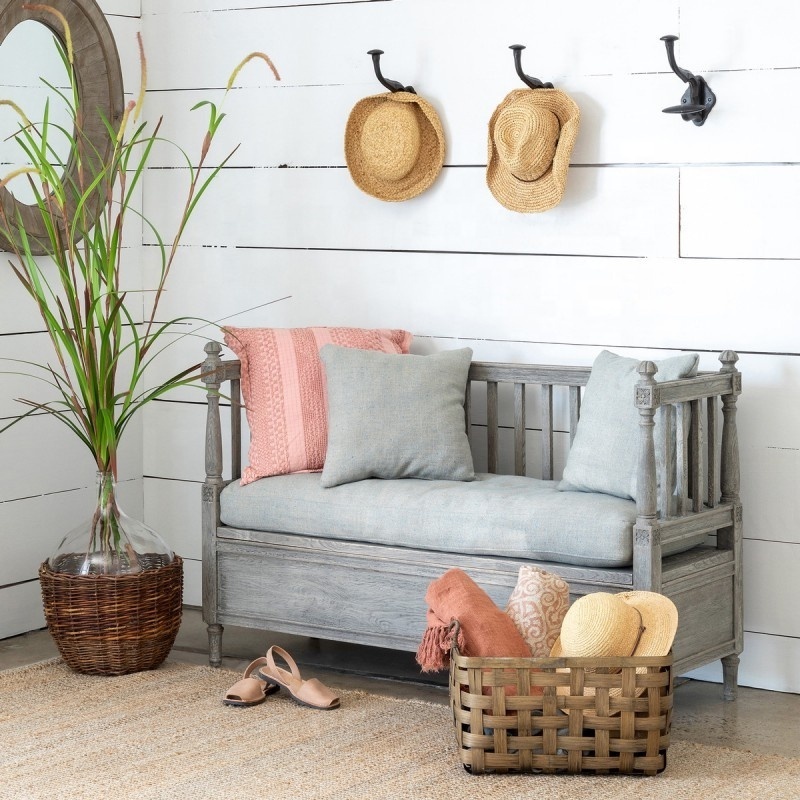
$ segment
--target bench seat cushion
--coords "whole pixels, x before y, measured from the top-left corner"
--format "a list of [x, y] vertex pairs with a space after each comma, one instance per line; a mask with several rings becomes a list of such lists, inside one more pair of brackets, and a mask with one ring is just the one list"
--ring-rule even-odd
[[[233, 481], [221, 493], [221, 520], [226, 525], [244, 529], [299, 534], [445, 552], [540, 560], [595, 567], [626, 567], [632, 563], [632, 528], [637, 511], [633, 501], [604, 494], [557, 491], [557, 482], [517, 476], [478, 474], [473, 482], [410, 479], [368, 479], [330, 488], [321, 488], [319, 473], [299, 473], [263, 478], [245, 486]], [[704, 537], [696, 541], [682, 541], [683, 550], [700, 542]]]

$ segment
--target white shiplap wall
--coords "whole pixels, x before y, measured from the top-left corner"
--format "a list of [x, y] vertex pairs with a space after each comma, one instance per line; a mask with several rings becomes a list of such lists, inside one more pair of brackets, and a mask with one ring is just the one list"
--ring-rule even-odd
[[[162, 313], [220, 319], [289, 294], [291, 299], [234, 317], [241, 325], [347, 325], [405, 327], [415, 333], [415, 353], [469, 344], [481, 359], [588, 364], [603, 346], [635, 357], [698, 349], [703, 369], [716, 369], [719, 349], [737, 349], [745, 382], [739, 413], [745, 522], [746, 645], [740, 679], [749, 685], [800, 692], [800, 582], [800, 494], [795, 490], [800, 471], [800, 336], [795, 325], [800, 198], [800, 115], [791, 100], [800, 87], [800, 62], [794, 34], [800, 15], [793, 0], [763, 0], [756, 15], [748, 1], [685, 0], [548, 3], [519, 0], [375, 0], [371, 2], [288, 2], [284, 0], [143, 0], [141, 21], [149, 63], [149, 115], [166, 114], [165, 132], [191, 151], [203, 132], [203, 113], [187, 111], [200, 97], [219, 101], [232, 67], [252, 49], [269, 52], [284, 78], [277, 86], [262, 63], [250, 63], [227, 98], [218, 153], [243, 143], [191, 224]], [[508, 44], [525, 43], [524, 70], [570, 93], [582, 108], [582, 122], [564, 201], [544, 215], [518, 215], [497, 205], [485, 187], [486, 123], [505, 93], [519, 86]], [[357, 191], [344, 167], [342, 136], [348, 113], [358, 98], [380, 92], [366, 50], [383, 48], [384, 74], [415, 86], [440, 112], [447, 139], [446, 166], [430, 191], [402, 204], [384, 204]], [[199, 603], [199, 483], [203, 477], [203, 407], [200, 393], [188, 391], [146, 409], [142, 427], [145, 514], [187, 559], [187, 602]], [[685, 87], [668, 68], [661, 35], [678, 33], [677, 63], [707, 78], [719, 99], [702, 129], [659, 111], [678, 102]], [[186, 175], [176, 155], [165, 150], [145, 183], [148, 214], [167, 231]], [[201, 357], [202, 339], [173, 347], [168, 369]], [[155, 261], [144, 247], [144, 285], [151, 284]], [[15, 527], [27, 520], [21, 500], [8, 517]], [[696, 674], [717, 679], [717, 666]]]
[[[800, 336], [795, 325], [800, 199], [800, 115], [790, 99], [800, 90], [800, 61], [793, 32], [800, 19], [794, 0], [764, 0], [755, 15], [748, 0], [719, 4], [704, 0], [545, 3], [526, 0], [385, 0], [378, 2], [236, 2], [185, 0], [169, 3], [144, 2], [143, 24], [151, 55], [150, 110], [167, 113], [175, 135], [200, 136], [202, 119], [185, 111], [212, 87], [221, 87], [237, 60], [252, 49], [268, 52], [284, 76], [279, 85], [254, 61], [228, 97], [220, 150], [243, 143], [187, 236], [185, 251], [174, 275], [168, 310], [218, 319], [289, 294], [291, 299], [235, 318], [239, 324], [404, 326], [415, 332], [417, 353], [469, 343], [485, 359], [589, 363], [603, 346], [637, 357], [686, 349], [701, 351], [703, 368], [716, 369], [719, 349], [739, 350], [745, 389], [739, 404], [745, 531], [746, 644], [741, 677], [745, 684], [800, 692], [798, 473], [800, 469]], [[572, 94], [582, 109], [582, 123], [564, 202], [544, 215], [519, 216], [500, 207], [485, 188], [486, 124], [495, 106], [518, 82], [508, 44], [524, 43], [523, 68]], [[404, 204], [384, 204], [357, 191], [343, 165], [342, 136], [348, 113], [357, 99], [379, 91], [366, 50], [382, 48], [384, 74], [415, 86], [440, 112], [447, 138], [446, 167], [430, 191]], [[144, 447], [146, 512], [154, 526], [172, 530], [190, 564], [189, 599], [198, 602], [199, 519], [203, 410], [197, 395], [185, 394], [146, 412]], [[678, 102], [685, 87], [668, 67], [661, 35], [678, 33], [677, 63], [706, 77], [720, 100], [703, 129], [660, 111]], [[170, 200], [186, 176], [179, 168], [151, 172], [145, 193], [151, 216], [166, 222], [175, 215]], [[201, 353], [201, 341], [175, 348], [175, 364]], [[209, 42], [194, 59], [191, 42]], [[717, 679], [717, 666], [696, 674]], [[166, 153], [160, 166], [178, 167]]]
[[[88, 452], [65, 427], [44, 416], [31, 417], [0, 436], [0, 638], [44, 626], [37, 572], [39, 564], [54, 550], [64, 533], [90, 516], [96, 469]], [[42, 323], [10, 268], [4, 266], [0, 271], [0, 359], [18, 358], [46, 363], [52, 359], [49, 341], [42, 331]], [[138, 91], [139, 72], [136, 34], [141, 24], [140, 0], [101, 0], [101, 5], [117, 40], [126, 91], [130, 94]], [[54, 52], [49, 38], [42, 38], [43, 52], [31, 54], [30, 66], [3, 70], [0, 79], [0, 97], [16, 99], [34, 120], [42, 109], [39, 74]], [[128, 432], [120, 458], [119, 476], [124, 507], [132, 514], [142, 513], [143, 504], [141, 420]], [[0, 360], [0, 427], [25, 408], [14, 402], [16, 397], [54, 398], [41, 394], [41, 385], [7, 372], [19, 367]], [[141, 225], [138, 230], [127, 230], [129, 286], [140, 286]], [[0, 121], [3, 139], [16, 128], [14, 114], [4, 109]], [[0, 174], [9, 171], [10, 147], [5, 146], [0, 155]]]

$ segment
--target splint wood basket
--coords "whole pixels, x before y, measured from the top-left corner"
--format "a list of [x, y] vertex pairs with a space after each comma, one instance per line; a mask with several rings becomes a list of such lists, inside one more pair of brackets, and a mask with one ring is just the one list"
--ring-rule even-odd
[[662, 657], [596, 658], [483, 658], [462, 656], [454, 644], [450, 666], [450, 698], [460, 758], [465, 768], [472, 773], [540, 772], [545, 773], [621, 773], [655, 775], [665, 769], [673, 702], [672, 654]]

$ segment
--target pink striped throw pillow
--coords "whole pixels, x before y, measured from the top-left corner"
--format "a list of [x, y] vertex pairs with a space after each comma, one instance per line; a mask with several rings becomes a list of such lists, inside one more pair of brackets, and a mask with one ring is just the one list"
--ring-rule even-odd
[[404, 330], [348, 328], [344, 327], [274, 328], [228, 328], [224, 329], [226, 344], [241, 362], [241, 386], [250, 432], [249, 465], [242, 471], [242, 486], [263, 477], [297, 472], [322, 470], [327, 446], [327, 397], [324, 371], [319, 354], [320, 347], [327, 344], [398, 354], [408, 353], [413, 335]]

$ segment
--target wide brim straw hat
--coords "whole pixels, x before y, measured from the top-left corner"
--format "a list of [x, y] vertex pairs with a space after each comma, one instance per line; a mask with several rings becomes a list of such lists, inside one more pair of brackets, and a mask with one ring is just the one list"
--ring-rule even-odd
[[585, 595], [574, 602], [564, 617], [560, 634], [551, 651], [551, 657], [607, 657], [664, 656], [669, 653], [677, 630], [678, 612], [673, 602], [662, 594], [644, 591], [613, 593], [597, 592]]
[[[551, 651], [551, 657], [574, 657], [581, 658], [666, 656], [671, 650], [678, 624], [678, 612], [673, 602], [662, 594], [644, 591], [632, 591], [614, 594], [601, 592], [587, 594], [574, 602], [564, 617], [560, 634]], [[569, 687], [558, 687], [558, 693], [569, 693]], [[620, 694], [620, 689], [610, 689], [611, 696]], [[586, 687], [586, 694], [594, 694], [594, 687]], [[645, 668], [637, 668], [637, 672], [647, 672]], [[612, 670], [596, 670], [608, 672]]]
[[356, 185], [367, 194], [385, 201], [403, 201], [418, 195], [430, 187], [442, 169], [445, 153], [445, 138], [440, 118], [432, 105], [415, 93], [399, 91], [366, 97], [355, 104], [348, 118], [345, 134], [345, 155], [347, 166]]
[[559, 90], [539, 88], [512, 90], [495, 110], [489, 122], [488, 137], [488, 163], [486, 177], [487, 184], [494, 197], [506, 208], [523, 213], [533, 213], [549, 210], [560, 202], [565, 190], [570, 159], [579, 128], [580, 112], [576, 103], [565, 93]]

